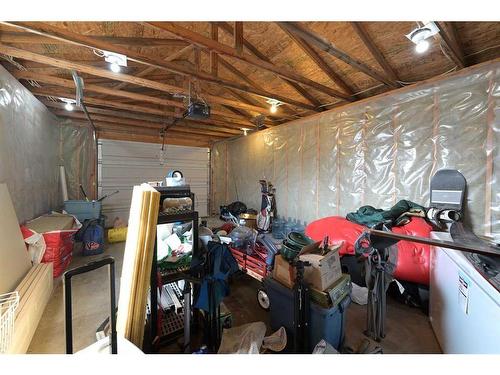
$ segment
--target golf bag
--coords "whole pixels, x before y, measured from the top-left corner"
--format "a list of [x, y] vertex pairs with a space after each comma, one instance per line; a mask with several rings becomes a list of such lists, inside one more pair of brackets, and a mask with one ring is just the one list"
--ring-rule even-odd
[[257, 216], [257, 222], [256, 220], [257, 229], [261, 232], [269, 232], [271, 228], [271, 224], [273, 219], [276, 215], [275, 189], [272, 184], [269, 183], [265, 180], [260, 180], [262, 197], [260, 210]]

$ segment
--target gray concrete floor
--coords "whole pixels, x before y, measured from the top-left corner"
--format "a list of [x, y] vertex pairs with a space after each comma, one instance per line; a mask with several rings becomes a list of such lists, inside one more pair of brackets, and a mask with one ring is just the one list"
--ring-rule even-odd
[[[73, 321], [74, 351], [79, 350], [95, 342], [95, 330], [109, 314], [109, 294], [107, 269], [103, 268], [92, 273], [76, 276], [73, 280]], [[411, 308], [389, 298], [387, 309], [386, 338], [380, 343], [372, 342], [372, 345], [380, 345], [386, 353], [442, 353], [432, 330], [427, 316], [419, 309]], [[63, 289], [61, 280], [54, 280], [54, 290], [27, 353], [65, 353]], [[258, 306], [256, 296], [260, 283], [245, 275], [235, 278], [231, 286], [231, 295], [223, 301], [232, 313], [234, 326], [257, 321], [263, 321], [269, 326], [269, 314]], [[346, 321], [346, 344], [356, 348], [364, 338], [363, 332], [365, 328], [366, 306], [351, 304], [348, 309]], [[105, 254], [91, 257], [82, 257], [76, 249], [70, 268], [76, 267], [105, 256], [114, 256], [116, 263], [116, 285], [118, 294], [124, 247], [124, 243], [107, 245]], [[175, 348], [171, 348], [166, 352], [175, 352]]]

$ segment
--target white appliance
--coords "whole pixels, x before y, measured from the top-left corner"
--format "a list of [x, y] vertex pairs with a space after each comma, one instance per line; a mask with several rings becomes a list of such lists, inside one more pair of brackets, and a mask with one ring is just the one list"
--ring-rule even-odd
[[[444, 353], [474, 353], [478, 354], [495, 353], [500, 353], [500, 292], [496, 283], [500, 275], [494, 276], [493, 284], [489, 282], [487, 277], [483, 276], [470, 261], [470, 255], [460, 251], [431, 246], [430, 309], [430, 321], [439, 343]], [[450, 233], [440, 232], [431, 232], [431, 238], [452, 241]]]

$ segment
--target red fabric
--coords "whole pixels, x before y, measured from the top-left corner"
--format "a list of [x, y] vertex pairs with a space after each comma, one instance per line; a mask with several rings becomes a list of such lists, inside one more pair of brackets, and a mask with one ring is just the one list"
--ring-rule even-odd
[[[66, 269], [72, 259], [72, 254], [74, 242], [73, 235], [77, 232], [78, 228], [77, 229], [58, 231], [47, 232], [42, 234], [45, 240], [46, 248], [44, 255], [41, 261], [43, 263], [53, 263], [53, 277], [56, 278], [60, 276]], [[34, 232], [27, 227], [21, 226], [21, 231], [23, 235], [23, 238], [29, 238]]]
[[[349, 221], [342, 217], [336, 216], [316, 220], [307, 226], [305, 231], [306, 235], [316, 241], [321, 241], [327, 235], [329, 238], [330, 243], [338, 243], [344, 241], [340, 250], [340, 255], [355, 255], [354, 244], [363, 231], [363, 226]], [[398, 279], [428, 285], [429, 281], [430, 251], [430, 246], [406, 241], [399, 241], [397, 245], [398, 247], [398, 260], [394, 276]], [[430, 232], [432, 228], [424, 219], [413, 216], [408, 224], [398, 227], [392, 228], [395, 233], [424, 237], [430, 237]]]

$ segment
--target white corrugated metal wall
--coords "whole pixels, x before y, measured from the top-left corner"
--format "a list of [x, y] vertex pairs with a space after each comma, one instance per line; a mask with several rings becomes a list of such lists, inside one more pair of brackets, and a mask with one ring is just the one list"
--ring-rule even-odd
[[162, 145], [149, 143], [109, 140], [100, 139], [98, 143], [99, 147], [98, 162], [98, 184], [99, 198], [116, 190], [121, 191], [103, 201], [103, 214], [107, 216], [106, 226], [111, 226], [115, 217], [121, 217], [126, 223], [128, 219], [133, 186], [145, 182], [162, 180], [169, 170], [180, 170], [195, 194], [195, 208], [201, 216], [207, 216], [209, 185], [209, 149], [205, 148], [167, 145], [165, 147], [165, 163], [161, 166], [159, 156]]

